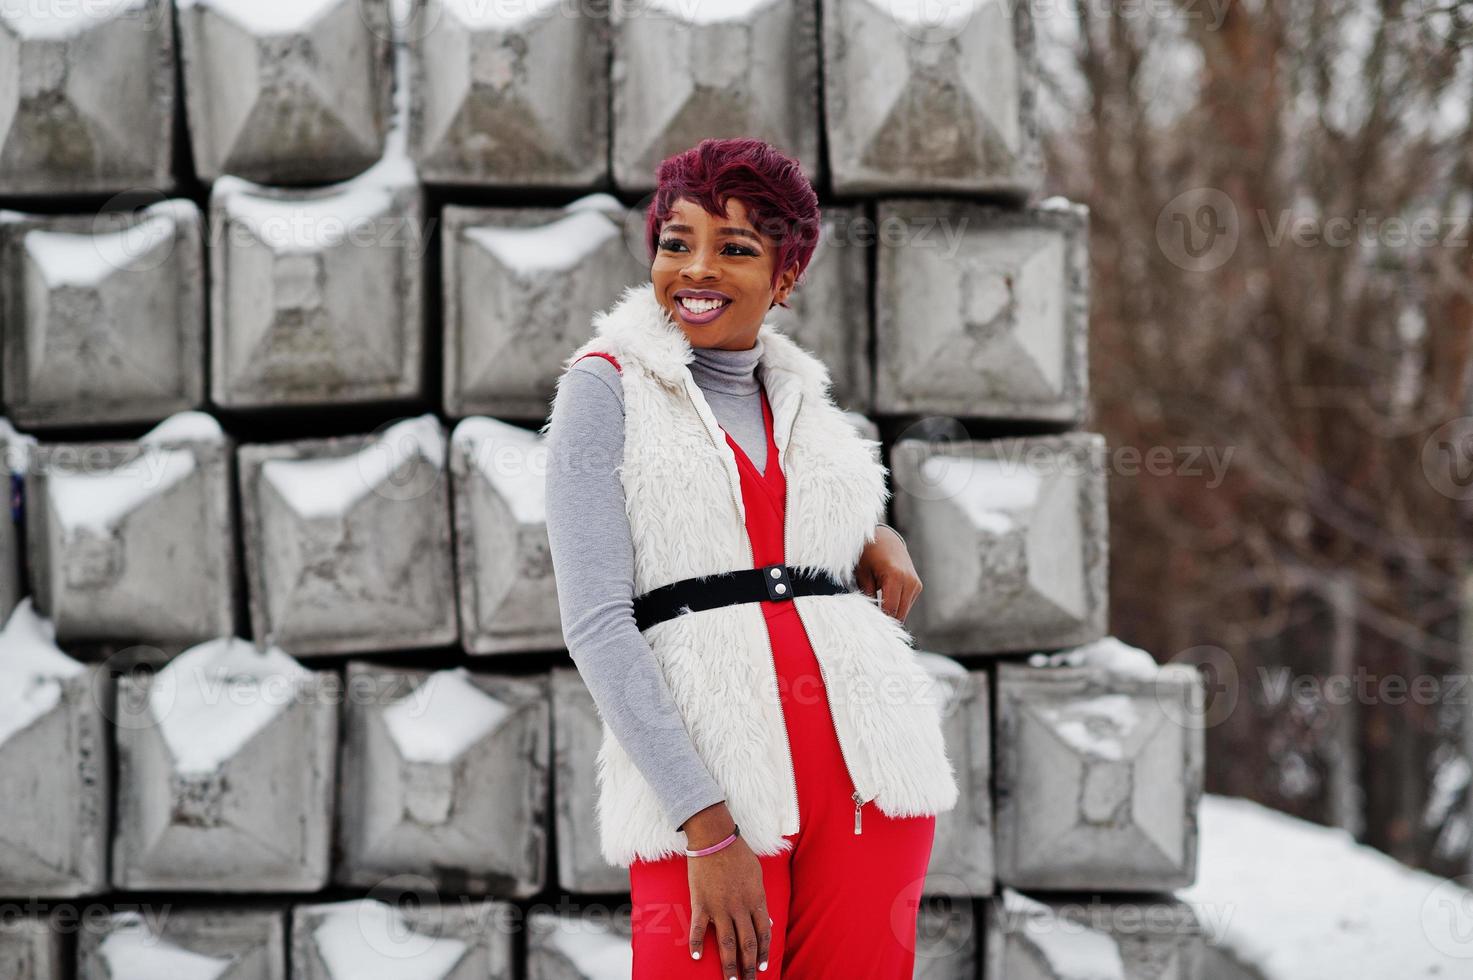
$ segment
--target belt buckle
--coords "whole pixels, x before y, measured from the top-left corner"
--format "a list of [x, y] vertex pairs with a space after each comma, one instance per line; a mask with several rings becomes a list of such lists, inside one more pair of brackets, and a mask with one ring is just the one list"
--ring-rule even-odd
[[793, 596], [793, 587], [788, 568], [785, 564], [776, 564], [763, 567], [762, 576], [767, 589], [769, 599], [773, 601], [791, 600]]

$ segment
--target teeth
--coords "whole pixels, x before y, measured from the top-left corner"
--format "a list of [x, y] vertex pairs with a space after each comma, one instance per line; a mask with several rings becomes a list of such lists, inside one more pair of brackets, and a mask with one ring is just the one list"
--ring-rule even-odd
[[726, 301], [683, 297], [679, 300], [683, 307], [693, 313], [699, 314], [708, 312], [724, 305]]

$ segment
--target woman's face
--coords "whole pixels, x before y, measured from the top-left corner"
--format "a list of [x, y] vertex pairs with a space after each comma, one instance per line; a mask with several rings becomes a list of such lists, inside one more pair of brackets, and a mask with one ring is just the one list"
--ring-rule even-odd
[[745, 205], [733, 198], [728, 201], [726, 217], [715, 217], [684, 197], [673, 203], [672, 214], [660, 229], [658, 249], [651, 268], [651, 277], [658, 300], [695, 348], [750, 349], [772, 305], [787, 298], [797, 274], [796, 263], [783, 273], [774, 289], [772, 282], [775, 254], [772, 243], [747, 221]]

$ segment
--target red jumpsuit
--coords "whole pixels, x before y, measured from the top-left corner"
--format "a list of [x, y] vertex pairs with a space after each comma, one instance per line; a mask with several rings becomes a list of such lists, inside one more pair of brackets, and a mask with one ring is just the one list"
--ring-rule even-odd
[[[798, 792], [800, 827], [788, 852], [760, 858], [772, 932], [768, 968], [756, 977], [807, 980], [841, 976], [877, 980], [908, 980], [913, 974], [918, 906], [934, 838], [935, 815], [900, 819], [886, 817], [871, 802], [862, 806], [860, 835], [855, 834], [854, 788], [841, 754], [817, 660], [792, 601], [763, 601]], [[688, 860], [681, 856], [654, 862], [636, 860], [631, 866], [633, 980], [715, 979], [723, 976], [715, 925], [707, 927], [701, 960], [691, 959], [688, 940], [691, 921]], [[764, 389], [761, 396], [767, 440], [766, 473], [760, 475], [737, 443], [726, 434], [738, 462], [748, 530], [756, 567], [783, 562], [785, 483], [774, 441], [771, 409]]]

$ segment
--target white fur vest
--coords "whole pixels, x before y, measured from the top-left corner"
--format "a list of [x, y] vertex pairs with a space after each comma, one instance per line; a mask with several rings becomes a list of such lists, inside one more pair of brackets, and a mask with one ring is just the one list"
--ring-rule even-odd
[[[627, 288], [617, 303], [594, 317], [595, 335], [568, 358], [564, 369], [589, 351], [611, 354], [620, 364], [626, 416], [622, 479], [634, 548], [636, 595], [678, 580], [753, 566], [736, 459], [687, 365], [693, 356], [689, 341], [659, 303], [651, 282]], [[644, 631], [697, 750], [727, 797], [727, 805], [749, 847], [759, 856], [788, 850], [800, 824], [797, 797], [768, 633], [760, 604], [746, 603], [673, 617]], [[872, 805], [891, 817], [926, 815], [951, 809], [959, 796], [955, 773], [943, 743], [938, 687], [917, 659], [910, 634], [872, 598], [858, 591], [841, 595], [796, 597], [797, 610], [822, 669], [837, 736], [862, 806]], [[766, 322], [758, 374], [772, 407], [775, 442], [787, 485], [785, 545], [786, 564], [823, 569], [854, 588], [856, 563], [883, 515], [889, 492], [877, 441], [864, 439], [829, 397], [830, 376], [822, 362]], [[600, 842], [604, 858], [616, 866], [683, 855], [685, 835], [671, 826], [650, 786], [605, 723], [596, 764]], [[557, 423], [556, 395], [545, 430]]]

